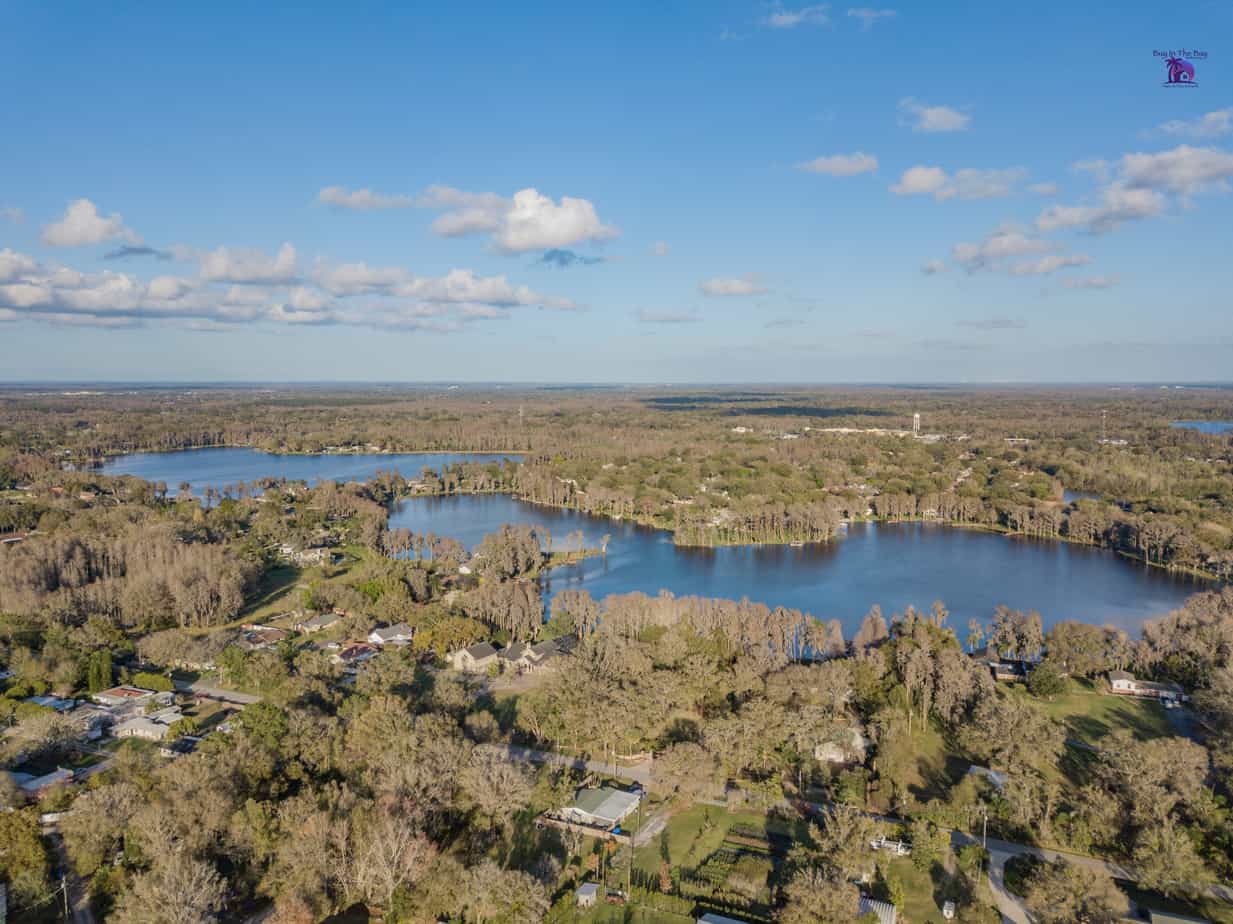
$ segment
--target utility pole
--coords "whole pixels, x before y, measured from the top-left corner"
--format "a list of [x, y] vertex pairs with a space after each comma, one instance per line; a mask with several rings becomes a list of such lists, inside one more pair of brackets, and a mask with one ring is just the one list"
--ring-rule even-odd
[[1101, 410], [1101, 439], [1102, 445], [1106, 440], [1106, 426], [1107, 410]]

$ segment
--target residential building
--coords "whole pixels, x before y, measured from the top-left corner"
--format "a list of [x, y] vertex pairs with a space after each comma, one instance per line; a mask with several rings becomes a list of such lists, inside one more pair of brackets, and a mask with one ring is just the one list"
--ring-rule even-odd
[[1208, 919], [1188, 916], [1173, 912], [1168, 912], [1153, 910], [1148, 910], [1147, 914], [1150, 924], [1212, 924]]
[[815, 745], [814, 752], [815, 759], [821, 762], [833, 764], [862, 764], [865, 760], [869, 743], [867, 739], [860, 729], [855, 727], [845, 727], [836, 730], [825, 740]]
[[313, 634], [328, 628], [332, 626], [339, 621], [341, 617], [333, 613], [321, 613], [294, 624], [295, 630], [304, 634]]
[[455, 670], [468, 673], [483, 673], [492, 665], [497, 664], [497, 651], [489, 642], [482, 642], [454, 652], [449, 655], [448, 659]]
[[183, 715], [179, 707], [172, 706], [147, 715], [136, 716], [116, 725], [113, 730], [113, 735], [117, 738], [135, 737], [155, 741], [165, 740], [170, 726], [181, 719]]
[[91, 695], [91, 699], [100, 704], [113, 709], [129, 706], [141, 706], [155, 697], [155, 691], [128, 685], [121, 685]]
[[403, 622], [391, 626], [374, 629], [368, 636], [368, 643], [381, 647], [388, 645], [403, 646], [410, 644], [414, 634], [414, 628]]
[[342, 665], [349, 669], [355, 669], [378, 654], [378, 649], [367, 642], [354, 642], [343, 645], [331, 658], [334, 663]]
[[70, 711], [77, 705], [76, 700], [63, 698], [49, 695], [27, 697], [24, 702], [30, 703], [52, 709], [58, 712], [65, 713]]
[[31, 774], [18, 772], [12, 772], [10, 775], [26, 797], [32, 800], [40, 798], [55, 785], [71, 783], [74, 778], [74, 770], [58, 767], [56, 770], [37, 777]]
[[1000, 790], [1004, 787], [1007, 781], [1007, 776], [1003, 773], [983, 766], [971, 765], [967, 772], [968, 774], [986, 779], [997, 789]]
[[722, 915], [712, 912], [707, 912], [696, 919], [696, 924], [746, 924], [746, 922], [741, 920]]
[[1127, 695], [1173, 702], [1181, 702], [1187, 699], [1181, 687], [1174, 683], [1163, 683], [1139, 680], [1131, 673], [1121, 670], [1110, 671], [1108, 676], [1111, 692], [1120, 695]]
[[240, 644], [245, 649], [251, 651], [259, 650], [273, 647], [288, 637], [289, 633], [285, 630], [275, 627], [256, 624], [250, 624], [242, 627], [244, 631]]
[[639, 795], [610, 787], [579, 789], [576, 793], [574, 803], [561, 810], [565, 820], [578, 824], [609, 829], [617, 825], [637, 809], [640, 801]]

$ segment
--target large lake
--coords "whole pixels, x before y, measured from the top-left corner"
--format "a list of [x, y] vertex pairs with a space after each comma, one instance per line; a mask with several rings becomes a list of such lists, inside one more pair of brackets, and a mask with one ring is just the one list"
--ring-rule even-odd
[[550, 571], [545, 588], [549, 596], [566, 587], [583, 587], [598, 599], [612, 593], [669, 590], [676, 594], [749, 599], [803, 610], [823, 619], [838, 618], [850, 638], [871, 605], [878, 602], [887, 616], [911, 603], [924, 611], [936, 598], [944, 601], [961, 636], [970, 617], [988, 621], [997, 603], [1041, 612], [1046, 624], [1065, 619], [1120, 626], [1136, 633], [1145, 619], [1162, 615], [1181, 604], [1187, 596], [1210, 585], [1124, 559], [1111, 552], [1062, 543], [1037, 541], [928, 524], [852, 524], [843, 537], [827, 544], [801, 547], [756, 546], [697, 549], [676, 547], [666, 532], [526, 503], [503, 495], [408, 499], [392, 514], [390, 526], [457, 538], [470, 548], [505, 523], [525, 523], [550, 532], [555, 547], [562, 548], [578, 529], [593, 548], [606, 533], [611, 536], [607, 556]]
[[1195, 430], [1203, 433], [1220, 435], [1233, 433], [1233, 421], [1174, 421], [1169, 425], [1174, 428]]
[[108, 459], [101, 470], [109, 475], [132, 475], [153, 483], [163, 481], [174, 492], [180, 483], [187, 481], [198, 496], [205, 487], [221, 488], [241, 482], [252, 482], [267, 478], [308, 481], [311, 485], [325, 479], [343, 482], [368, 480], [378, 471], [397, 471], [406, 478], [418, 477], [425, 466], [439, 472], [444, 466], [464, 461], [477, 462], [498, 461], [505, 458], [519, 460], [521, 456], [484, 453], [416, 453], [394, 454], [368, 453], [324, 454], [272, 454], [249, 448], [209, 448], [161, 453], [136, 453]]

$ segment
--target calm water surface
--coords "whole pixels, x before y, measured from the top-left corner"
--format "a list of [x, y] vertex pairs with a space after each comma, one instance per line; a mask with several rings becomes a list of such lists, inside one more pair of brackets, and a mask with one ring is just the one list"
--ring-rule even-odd
[[326, 479], [338, 481], [367, 480], [378, 471], [397, 471], [406, 478], [418, 477], [425, 466], [439, 472], [443, 466], [465, 461], [478, 462], [498, 461], [505, 458], [519, 460], [519, 456], [474, 453], [338, 454], [289, 455], [268, 453], [249, 448], [209, 448], [162, 453], [139, 453], [117, 457], [106, 462], [101, 471], [111, 475], [132, 475], [150, 482], [164, 482], [174, 491], [181, 482], [188, 482], [197, 495], [206, 487], [220, 488], [242, 482], [251, 482], [266, 478], [282, 478], [313, 483]]
[[549, 596], [568, 586], [584, 588], [597, 598], [636, 590], [653, 594], [664, 588], [678, 594], [753, 600], [800, 609], [823, 619], [839, 618], [849, 638], [874, 602], [888, 615], [910, 604], [926, 610], [936, 598], [944, 601], [961, 636], [970, 617], [988, 621], [996, 604], [1040, 611], [1047, 624], [1064, 619], [1114, 624], [1136, 632], [1145, 619], [1162, 615], [1209, 585], [1125, 560], [1110, 552], [1061, 543], [1041, 542], [927, 524], [852, 524], [846, 536], [828, 544], [802, 547], [762, 546], [690, 549], [673, 546], [669, 533], [526, 503], [502, 495], [407, 499], [392, 515], [390, 526], [457, 538], [470, 548], [505, 523], [524, 523], [549, 531], [557, 548], [565, 546], [568, 536], [581, 529], [588, 546], [596, 546], [605, 533], [611, 536], [608, 555], [551, 571], [544, 587]]
[[1190, 429], [1209, 434], [1222, 434], [1233, 433], [1233, 421], [1175, 421], [1171, 423], [1172, 428]]

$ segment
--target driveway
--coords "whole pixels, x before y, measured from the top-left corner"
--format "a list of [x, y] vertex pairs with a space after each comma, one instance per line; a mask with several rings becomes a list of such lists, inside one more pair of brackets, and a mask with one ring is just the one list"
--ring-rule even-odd
[[247, 705], [261, 701], [262, 697], [231, 690], [197, 681], [188, 682], [182, 681], [175, 681], [176, 689], [181, 692], [189, 692], [221, 701], [241, 705]]

